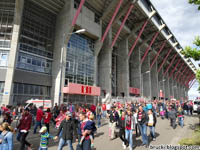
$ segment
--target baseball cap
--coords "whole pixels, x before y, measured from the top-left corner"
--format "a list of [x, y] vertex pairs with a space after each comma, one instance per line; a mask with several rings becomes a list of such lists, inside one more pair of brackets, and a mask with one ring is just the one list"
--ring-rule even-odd
[[39, 132], [42, 133], [47, 131], [47, 127], [45, 126], [43, 126], [40, 130]]
[[66, 112], [66, 116], [72, 117], [71, 116], [73, 115], [69, 112]]

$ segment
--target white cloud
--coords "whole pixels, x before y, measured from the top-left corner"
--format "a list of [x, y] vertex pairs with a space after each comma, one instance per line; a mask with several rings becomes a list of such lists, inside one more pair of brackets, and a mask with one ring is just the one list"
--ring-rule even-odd
[[[188, 45], [194, 47], [193, 42], [195, 36], [200, 35], [200, 11], [197, 10], [197, 6], [189, 4], [187, 0], [151, 0], [151, 1], [169, 28], [175, 36], [180, 43], [183, 48]], [[198, 83], [194, 83], [196, 84], [190, 89], [189, 93], [189, 98], [192, 99], [196, 98], [199, 94], [198, 90], [197, 92], [198, 85], [199, 87]], [[194, 63], [198, 68], [198, 64], [196, 61], [195, 63]]]

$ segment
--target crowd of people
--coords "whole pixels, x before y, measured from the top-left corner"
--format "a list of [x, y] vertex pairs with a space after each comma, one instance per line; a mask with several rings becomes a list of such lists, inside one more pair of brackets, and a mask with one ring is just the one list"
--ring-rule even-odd
[[[48, 140], [52, 139], [56, 141], [59, 139], [58, 150], [62, 150], [66, 144], [70, 150], [74, 150], [73, 142], [77, 142], [76, 150], [91, 150], [95, 144], [95, 134], [101, 126], [102, 118], [109, 123], [109, 129], [108, 131], [110, 140], [113, 140], [118, 137], [121, 139], [123, 149], [129, 148], [129, 150], [134, 149], [135, 145], [133, 141], [133, 134], [137, 137], [141, 136], [142, 140], [142, 144], [147, 148], [151, 140], [156, 141], [156, 131], [157, 118], [166, 119], [170, 119], [170, 126], [174, 129], [176, 129], [177, 123], [182, 127], [184, 126], [184, 115], [192, 115], [193, 109], [192, 103], [172, 100], [168, 101], [160, 100], [155, 100], [147, 102], [143, 101], [137, 102], [110, 102], [94, 105], [79, 104], [73, 105], [72, 103], [57, 105], [57, 104], [51, 109], [44, 110], [42, 105], [38, 108], [33, 105], [25, 108], [22, 106], [17, 106], [15, 107], [2, 105], [0, 112], [0, 115], [3, 119], [0, 125], [0, 150], [13, 150], [13, 135], [16, 131], [16, 138], [20, 143], [20, 150], [24, 150], [25, 148], [32, 149], [33, 145], [26, 140], [32, 126], [34, 127], [33, 134], [37, 134], [38, 127], [40, 128], [39, 132], [40, 136], [40, 145], [39, 150], [48, 150]], [[57, 130], [57, 134], [52, 135], [50, 129], [51, 123]], [[150, 132], [150, 140], [147, 134], [148, 129]]]

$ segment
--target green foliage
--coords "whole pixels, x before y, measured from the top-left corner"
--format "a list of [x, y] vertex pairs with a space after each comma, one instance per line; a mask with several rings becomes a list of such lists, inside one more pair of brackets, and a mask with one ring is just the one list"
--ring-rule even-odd
[[189, 3], [192, 4], [198, 5], [198, 9], [200, 10], [200, 0], [189, 0]]
[[194, 135], [190, 138], [187, 138], [183, 139], [178, 143], [181, 145], [186, 145], [190, 146], [193, 145], [200, 145], [200, 139], [199, 141], [200, 137], [200, 127], [197, 127], [193, 134]]
[[194, 41], [193, 44], [194, 44], [198, 47], [197, 48], [193, 48], [193, 50], [190, 46], [186, 46], [185, 48], [181, 53], [187, 58], [192, 58], [196, 61], [199, 61], [200, 59], [200, 37], [198, 36], [197, 36]]

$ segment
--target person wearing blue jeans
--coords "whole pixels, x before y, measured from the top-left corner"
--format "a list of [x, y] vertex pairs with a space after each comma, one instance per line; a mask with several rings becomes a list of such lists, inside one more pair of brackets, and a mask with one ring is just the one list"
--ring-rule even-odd
[[150, 134], [153, 140], [155, 141], [155, 137], [156, 139], [155, 134], [155, 126], [157, 122], [156, 114], [152, 112], [154, 111], [150, 110], [148, 111], [148, 115], [147, 119], [148, 117], [147, 122], [147, 126], [148, 126], [150, 130]]
[[140, 105], [139, 110], [137, 117], [139, 126], [141, 133], [143, 145], [147, 145], [145, 146], [148, 147], [148, 143], [147, 130], [147, 125], [146, 125], [148, 121], [148, 117], [145, 111], [144, 112], [142, 105], [141, 107]]
[[72, 141], [70, 140], [65, 140], [62, 138], [60, 138], [59, 143], [58, 150], [62, 150], [65, 145], [69, 146], [69, 150], [74, 150], [72, 145]]
[[178, 108], [177, 115], [179, 123], [179, 124], [183, 129], [184, 123], [184, 111], [181, 107], [181, 106]]
[[[57, 137], [56, 135], [55, 139], [58, 139], [58, 135], [60, 138], [59, 143], [58, 150], [62, 150], [65, 145], [67, 145], [69, 148], [69, 150], [74, 150], [72, 144], [74, 130], [77, 128], [74, 128], [74, 124], [71, 118], [72, 116], [73, 115], [69, 112], [66, 112], [66, 119], [63, 120], [60, 125], [58, 130]], [[61, 132], [61, 136], [59, 136], [60, 134]]]
[[34, 133], [35, 135], [38, 127], [39, 126], [41, 130], [42, 125], [41, 121], [36, 121], [34, 129]]
[[97, 121], [98, 129], [101, 125], [101, 121], [102, 109], [100, 105], [100, 104], [99, 102], [96, 108]]
[[125, 137], [128, 142], [129, 140], [129, 149], [132, 150], [133, 148], [133, 134], [135, 130], [135, 119], [130, 110], [127, 110], [127, 115], [125, 117]]

